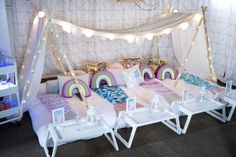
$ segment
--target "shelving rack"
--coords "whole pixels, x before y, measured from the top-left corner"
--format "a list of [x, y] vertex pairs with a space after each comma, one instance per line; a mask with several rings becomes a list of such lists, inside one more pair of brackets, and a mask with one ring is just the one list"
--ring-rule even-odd
[[11, 57], [7, 56], [0, 56], [0, 80], [1, 78], [0, 85], [0, 104], [2, 105], [2, 109], [4, 104], [8, 104], [8, 107], [1, 110], [0, 111], [0, 125], [4, 124], [8, 122], [19, 122], [21, 119], [23, 115], [23, 108], [20, 102], [18, 86], [17, 79], [17, 69], [15, 59]]

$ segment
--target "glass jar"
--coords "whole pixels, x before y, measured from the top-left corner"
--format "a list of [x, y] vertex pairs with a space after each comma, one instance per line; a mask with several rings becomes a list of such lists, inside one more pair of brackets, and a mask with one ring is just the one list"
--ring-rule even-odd
[[90, 105], [87, 111], [87, 122], [90, 124], [95, 124], [97, 121], [97, 113], [94, 105]]

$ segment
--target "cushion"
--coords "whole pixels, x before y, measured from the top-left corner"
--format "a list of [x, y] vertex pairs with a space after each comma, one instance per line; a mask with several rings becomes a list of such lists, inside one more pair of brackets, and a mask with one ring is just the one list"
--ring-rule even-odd
[[139, 85], [144, 82], [144, 80], [139, 69], [139, 66], [135, 66], [133, 67], [122, 71], [122, 76], [124, 80], [127, 87], [127, 88], [131, 88]]
[[146, 64], [141, 64], [139, 67], [141, 73], [143, 78], [146, 79], [153, 79], [155, 76], [153, 70]]
[[187, 73], [186, 73], [182, 75], [181, 75], [180, 79], [181, 79], [185, 82], [189, 84], [192, 84], [196, 86], [210, 88], [210, 87], [214, 87], [214, 84], [211, 83], [206, 80], [199, 77], [195, 75]]
[[155, 71], [159, 68], [158, 67], [162, 66], [166, 64], [166, 60], [158, 58], [159, 57], [152, 56], [150, 58], [149, 56], [149, 61], [148, 65], [152, 68], [153, 72], [157, 72]]
[[107, 85], [108, 86], [117, 86], [117, 83], [115, 78], [111, 72], [107, 71], [100, 71], [96, 72], [93, 76], [91, 80], [91, 88], [99, 88], [99, 87], [103, 82], [104, 80], [105, 82]]
[[102, 71], [106, 70], [107, 66], [107, 63], [105, 62], [101, 62], [103, 63], [93, 64], [85, 64], [87, 72], [90, 74], [88, 75], [93, 75], [94, 74], [98, 71], [101, 70]]
[[114, 77], [115, 77], [117, 85], [120, 86], [125, 86], [126, 85], [124, 80], [122, 76], [122, 73], [121, 72], [125, 69], [107, 69], [108, 72], [109, 70], [110, 74], [111, 72]]
[[[74, 70], [74, 72], [76, 76], [85, 75], [87, 73], [85, 71], [81, 70]], [[70, 72], [65, 75], [67, 76], [71, 76]]]
[[[64, 85], [63, 84], [62, 92], [62, 96], [66, 98], [68, 98], [72, 97], [74, 93], [78, 93], [79, 90], [78, 89], [76, 85], [76, 84], [73, 79], [66, 81]], [[83, 80], [78, 79], [78, 85], [83, 95], [86, 97], [90, 96], [91, 94], [90, 88], [86, 84]]]
[[139, 58], [126, 58], [128, 59], [123, 59], [121, 62], [121, 63], [124, 67], [124, 68], [128, 69], [126, 68], [130, 68], [136, 65], [142, 64], [141, 63], [141, 59]]
[[81, 70], [76, 70], [74, 71], [76, 76], [85, 75], [87, 73], [85, 71]]
[[178, 74], [178, 70], [174, 67], [169, 65], [163, 65], [165, 66], [161, 66], [157, 71], [156, 78], [160, 80], [163, 80], [167, 78], [173, 79], [173, 80], [177, 78]]
[[46, 86], [47, 94], [53, 94], [51, 93], [59, 94], [59, 87], [58, 80], [50, 80], [46, 82]]
[[112, 63], [114, 64], [109, 64], [108, 67], [110, 69], [124, 69], [124, 66], [120, 63]]
[[[58, 76], [57, 76], [59, 84], [59, 93], [62, 97], [62, 89], [66, 81], [67, 82], [69, 80], [73, 79], [72, 78], [71, 76], [64, 76], [60, 75]], [[84, 75], [77, 76], [74, 78], [82, 80], [89, 88], [90, 79], [88, 74], [86, 74]]]

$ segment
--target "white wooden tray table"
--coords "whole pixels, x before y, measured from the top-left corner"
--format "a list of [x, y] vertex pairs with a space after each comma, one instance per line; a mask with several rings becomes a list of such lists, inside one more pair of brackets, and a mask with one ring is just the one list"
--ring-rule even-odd
[[[227, 107], [230, 107], [231, 108], [229, 114], [227, 116], [227, 121], [230, 121], [232, 117], [236, 107], [236, 90], [233, 90], [228, 93], [226, 95], [225, 92], [221, 94], [219, 94], [217, 98], [222, 100], [226, 102], [227, 103], [229, 103], [225, 106]], [[221, 115], [220, 113], [216, 111], [216, 114]]]
[[[192, 116], [197, 114], [206, 112], [207, 113], [217, 119], [223, 122], [226, 122], [226, 115], [225, 108], [225, 104], [220, 103], [212, 99], [204, 98], [206, 99], [202, 102], [201, 102], [198, 100], [193, 100], [189, 101], [186, 103], [185, 104], [181, 103], [177, 104], [178, 105], [177, 108], [182, 112], [187, 115], [187, 119], [183, 128], [184, 129], [181, 129], [183, 134], [185, 134], [186, 133], [190, 123]], [[214, 110], [220, 110], [218, 109], [222, 110], [222, 115], [220, 116], [215, 114]]]
[[[130, 113], [125, 112], [125, 111], [120, 112], [115, 126], [114, 132], [116, 137], [128, 148], [130, 148], [132, 144], [136, 131], [138, 127], [144, 126], [156, 123], [161, 122], [174, 131], [178, 134], [180, 134], [181, 133], [179, 119], [178, 115], [175, 114], [165, 109], [162, 109], [158, 111], [154, 111], [149, 108], [143, 107], [144, 108], [139, 108], [134, 111]], [[118, 129], [120, 129], [119, 124], [123, 122], [121, 121], [123, 121], [131, 127], [132, 129], [130, 136], [128, 141], [123, 138], [118, 132]], [[174, 119], [175, 119], [175, 123], [169, 120]]]
[[[56, 125], [50, 124], [48, 128], [47, 138], [46, 143], [44, 147], [44, 151], [45, 151], [47, 157], [49, 157], [48, 148], [47, 149], [49, 139], [51, 138], [53, 142], [53, 146], [52, 157], [55, 157], [57, 149], [58, 146], [72, 142], [77, 140], [90, 138], [94, 138], [99, 136], [104, 135], [117, 151], [119, 150], [118, 147], [114, 134], [113, 130], [105, 123], [103, 119], [99, 118], [97, 120], [96, 124], [90, 124], [88, 123], [86, 118], [82, 118], [84, 119], [66, 121], [66, 122], [60, 125]], [[108, 135], [110, 132], [111, 137]]]

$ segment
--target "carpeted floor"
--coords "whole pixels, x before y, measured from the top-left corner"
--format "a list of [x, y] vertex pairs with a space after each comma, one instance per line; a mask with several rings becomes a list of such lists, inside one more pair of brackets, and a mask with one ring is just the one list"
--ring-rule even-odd
[[[57, 153], [57, 157], [81, 157], [88, 156], [95, 157], [93, 156], [101, 157], [116, 156], [143, 157], [147, 156], [160, 157], [169, 157], [176, 156], [183, 157], [187, 156], [200, 157], [206, 156], [219, 157], [236, 157], [236, 116], [234, 115], [231, 121], [224, 124], [206, 114], [200, 114], [193, 117], [188, 131], [186, 135], [178, 135], [166, 127], [162, 124], [157, 124], [139, 128], [136, 135], [131, 149], [125, 148], [118, 140], [118, 144], [120, 149], [117, 153], [108, 142], [105, 137], [101, 137], [86, 141], [79, 141], [59, 147]], [[43, 149], [41, 148], [33, 131], [29, 115], [26, 113], [22, 119], [21, 126], [17, 126], [16, 124], [10, 123], [0, 126], [0, 157], [41, 157], [45, 156]], [[128, 134], [130, 130], [128, 129], [123, 129], [123, 134]], [[182, 123], [185, 119], [181, 119]]]

